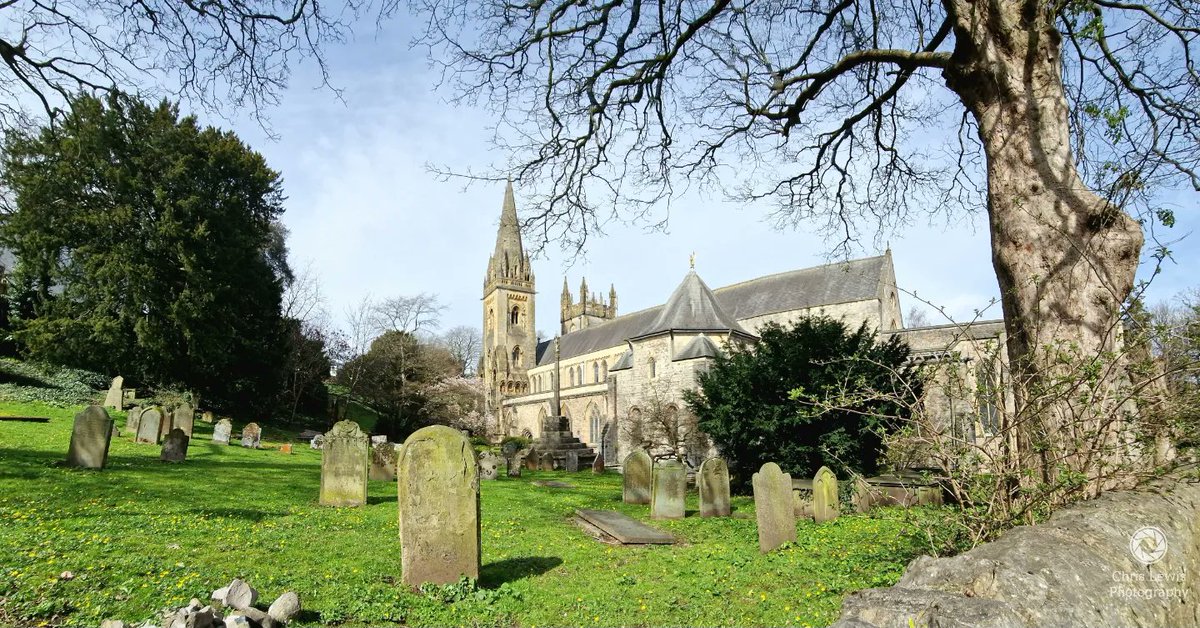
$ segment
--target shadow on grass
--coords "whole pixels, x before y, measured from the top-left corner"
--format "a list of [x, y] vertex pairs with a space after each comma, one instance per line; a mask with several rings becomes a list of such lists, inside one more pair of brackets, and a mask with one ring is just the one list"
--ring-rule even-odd
[[367, 501], [367, 505], [373, 505], [385, 503], [396, 503], [398, 499], [396, 495], [390, 495], [388, 496], [368, 496]]
[[495, 588], [505, 583], [543, 574], [557, 567], [564, 562], [560, 557], [524, 557], [506, 559], [481, 566], [479, 584], [485, 588]]

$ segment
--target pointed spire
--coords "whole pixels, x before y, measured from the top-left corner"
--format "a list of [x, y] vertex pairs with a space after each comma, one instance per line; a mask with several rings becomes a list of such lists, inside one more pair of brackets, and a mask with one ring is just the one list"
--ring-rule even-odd
[[501, 265], [501, 273], [507, 275], [513, 272], [525, 259], [516, 208], [515, 199], [511, 180], [509, 180], [506, 187], [494, 254], [494, 262]]
[[585, 276], [581, 281], [580, 290], [580, 303], [586, 303], [588, 299], [588, 288]]

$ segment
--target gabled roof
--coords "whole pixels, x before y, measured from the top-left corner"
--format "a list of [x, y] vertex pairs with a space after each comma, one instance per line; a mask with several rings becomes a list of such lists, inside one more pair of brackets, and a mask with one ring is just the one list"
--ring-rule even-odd
[[[888, 258], [884, 255], [797, 270], [761, 277], [711, 291], [721, 313], [715, 316], [725, 326], [731, 320], [743, 334], [747, 332], [737, 322], [769, 314], [835, 304], [873, 299], [878, 296], [879, 287], [887, 268]], [[681, 303], [672, 314], [664, 314], [670, 303], [623, 315], [610, 321], [561, 336], [561, 356], [563, 360], [619, 346], [627, 340], [651, 335], [653, 329], [682, 323], [690, 318], [690, 309], [686, 310]], [[553, 351], [549, 351], [553, 340], [545, 340], [537, 346], [537, 365], [551, 364], [554, 359]], [[675, 292], [694, 290], [686, 280]], [[718, 308], [708, 308], [709, 315]], [[717, 331], [706, 329], [697, 329], [694, 331]]]
[[633, 354], [632, 350], [626, 350], [626, 352], [615, 362], [613, 366], [608, 369], [609, 372], [625, 370], [632, 368], [633, 364]]
[[701, 333], [684, 347], [674, 358], [673, 361], [680, 361], [701, 358], [714, 358], [722, 354], [719, 347], [709, 338], [705, 334]]

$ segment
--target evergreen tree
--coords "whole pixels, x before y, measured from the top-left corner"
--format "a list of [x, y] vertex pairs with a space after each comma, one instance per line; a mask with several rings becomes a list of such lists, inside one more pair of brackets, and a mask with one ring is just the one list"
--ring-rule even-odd
[[154, 106], [131, 97], [112, 95], [103, 100], [88, 96], [77, 97], [69, 114], [56, 125], [9, 135], [4, 145], [2, 183], [11, 193], [16, 205], [0, 227], [0, 236], [18, 259], [11, 280], [16, 339], [33, 358], [125, 376], [137, 382], [190, 387], [216, 406], [261, 413], [274, 401], [281, 360], [280, 296], [285, 267], [273, 226], [284, 207], [279, 175], [232, 133], [202, 126], [166, 101]]
[[717, 358], [711, 368], [699, 378], [700, 389], [685, 391], [685, 397], [698, 422], [728, 462], [739, 486], [747, 486], [753, 473], [766, 461], [777, 462], [783, 470], [802, 477], [811, 477], [820, 466], [829, 466], [841, 474], [848, 470], [870, 474], [875, 472], [888, 417], [898, 416], [900, 408], [875, 392], [898, 390], [898, 386], [919, 386], [913, 367], [907, 364], [909, 346], [894, 337], [881, 343], [865, 324], [852, 333], [842, 321], [824, 317], [805, 317], [786, 328], [772, 322], [760, 330], [760, 341], [746, 348], [731, 347], [729, 355]]

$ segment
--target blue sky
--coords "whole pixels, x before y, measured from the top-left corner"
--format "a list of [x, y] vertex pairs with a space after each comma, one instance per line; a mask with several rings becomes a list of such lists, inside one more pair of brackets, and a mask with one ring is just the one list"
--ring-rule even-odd
[[[442, 327], [481, 324], [481, 287], [500, 212], [504, 186], [439, 181], [426, 167], [433, 162], [460, 171], [504, 162], [505, 157], [488, 146], [490, 118], [481, 111], [455, 108], [434, 88], [437, 76], [427, 68], [423, 51], [408, 48], [410, 35], [394, 25], [377, 32], [369, 26], [345, 45], [328, 50], [332, 79], [344, 99], [319, 86], [312, 66], [299, 65], [280, 107], [267, 111], [276, 140], [247, 116], [211, 122], [234, 130], [284, 175], [292, 263], [298, 267], [311, 261], [320, 278], [332, 317], [340, 320], [344, 308], [369, 294], [378, 297], [433, 292], [446, 307]], [[662, 303], [687, 272], [689, 254], [696, 252], [698, 274], [713, 288], [767, 274], [827, 263], [830, 246], [812, 230], [775, 231], [765, 220], [768, 207], [727, 203], [722, 198], [692, 194], [672, 202], [667, 232], [652, 232], [639, 225], [609, 224], [605, 235], [591, 240], [582, 258], [567, 258], [554, 248], [533, 261], [538, 284], [537, 328], [553, 335], [558, 330], [558, 299], [564, 275], [574, 291], [584, 275], [594, 291], [616, 285], [622, 314]], [[991, 263], [985, 216], [965, 214], [950, 223], [914, 224], [889, 237], [900, 287], [946, 309], [956, 319], [969, 319], [999, 294]], [[1200, 282], [1191, 273], [1200, 261], [1195, 232], [1200, 225], [1194, 209], [1196, 193], [1178, 193], [1165, 198], [1180, 220], [1175, 228], [1159, 234], [1175, 253], [1148, 293], [1151, 301], [1168, 299]], [[929, 307], [904, 294], [903, 312], [913, 305]], [[982, 314], [986, 318], [1000, 318], [998, 303]], [[862, 255], [880, 254], [883, 247], [861, 250]], [[931, 310], [931, 322], [946, 322]], [[515, 194], [521, 210], [522, 189]]]

